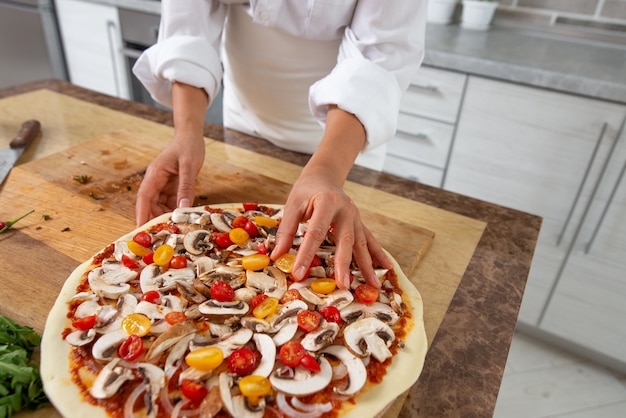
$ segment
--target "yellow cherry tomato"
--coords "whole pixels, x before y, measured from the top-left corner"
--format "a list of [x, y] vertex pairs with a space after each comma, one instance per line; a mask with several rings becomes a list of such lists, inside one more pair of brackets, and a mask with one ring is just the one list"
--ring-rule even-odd
[[277, 268], [286, 273], [291, 273], [296, 258], [296, 254], [291, 253], [287, 253], [282, 255], [277, 259], [275, 260], [274, 264]]
[[130, 251], [137, 256], [142, 257], [152, 252], [151, 248], [145, 247], [132, 240], [131, 240], [127, 242], [127, 246]]
[[223, 351], [218, 346], [208, 346], [210, 347], [205, 347], [192, 351], [185, 357], [185, 361], [188, 366], [204, 371], [212, 370], [221, 365], [224, 359]]
[[242, 267], [247, 270], [251, 270], [255, 271], [262, 270], [270, 264], [270, 257], [265, 254], [253, 254], [242, 257]]
[[279, 304], [279, 299], [272, 297], [267, 297], [256, 306], [253, 310], [253, 316], [257, 318], [262, 319], [276, 312]]
[[248, 240], [249, 238], [249, 234], [242, 228], [233, 228], [229, 233], [229, 237], [232, 242], [239, 245], [245, 244]]
[[248, 375], [241, 378], [239, 382], [239, 388], [242, 394], [248, 398], [251, 404], [256, 405], [258, 402], [259, 398], [268, 395], [272, 389], [269, 379], [263, 376], [257, 375]]
[[156, 249], [154, 253], [153, 258], [154, 263], [160, 266], [167, 266], [173, 257], [175, 252], [174, 248], [167, 244], [163, 244]]
[[130, 335], [136, 335], [142, 337], [148, 334], [150, 330], [151, 326], [151, 322], [149, 318], [142, 314], [137, 313], [133, 313], [126, 316], [122, 319], [121, 326], [124, 331]]
[[331, 278], [320, 278], [314, 279], [311, 283], [311, 288], [314, 292], [322, 294], [328, 294], [332, 292], [336, 289], [336, 283], [335, 279]]
[[255, 216], [254, 218], [254, 222], [257, 226], [264, 227], [271, 227], [269, 228], [275, 227], [278, 225], [278, 221], [275, 219], [267, 217], [261, 216]]

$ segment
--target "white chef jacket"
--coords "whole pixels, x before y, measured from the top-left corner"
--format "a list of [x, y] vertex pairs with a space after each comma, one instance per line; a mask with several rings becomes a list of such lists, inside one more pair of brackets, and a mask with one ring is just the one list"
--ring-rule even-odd
[[[356, 162], [378, 169], [382, 168], [385, 148], [380, 146], [392, 138], [395, 131], [401, 96], [423, 59], [424, 51], [426, 0], [260, 0], [247, 2], [238, 0], [162, 0], [162, 16], [158, 42], [143, 53], [133, 68], [135, 74], [157, 102], [171, 107], [171, 85], [174, 80], [203, 88], [212, 101], [224, 85], [224, 126], [262, 137], [283, 148], [312, 154], [321, 140], [328, 105], [333, 104], [357, 116], [365, 128], [367, 139], [366, 152]], [[374, 154], [368, 161], [367, 154]]]

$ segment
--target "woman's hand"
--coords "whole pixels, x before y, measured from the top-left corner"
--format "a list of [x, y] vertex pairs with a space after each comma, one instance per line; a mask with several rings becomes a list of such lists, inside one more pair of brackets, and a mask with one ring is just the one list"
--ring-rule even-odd
[[205, 148], [203, 139], [180, 139], [175, 136], [162, 152], [154, 159], [148, 167], [144, 178], [137, 193], [136, 212], [136, 221], [138, 226], [143, 224], [152, 218], [175, 209], [180, 206], [191, 206], [194, 200], [196, 178], [203, 164], [205, 155]]
[[345, 289], [350, 287], [350, 266], [353, 256], [367, 283], [380, 288], [380, 282], [376, 276], [373, 267], [373, 261], [386, 268], [392, 268], [393, 265], [371, 233], [362, 223], [358, 209], [342, 188], [356, 156], [365, 143], [365, 132], [362, 125], [355, 116], [331, 105], [327, 115], [325, 134], [319, 147], [304, 168], [294, 185], [285, 205], [284, 217], [281, 221], [276, 238], [276, 244], [271, 256], [274, 260], [291, 248], [293, 237], [300, 222], [308, 221], [307, 231], [295, 261], [292, 274], [295, 280], [302, 280], [311, 263], [316, 252], [332, 226], [336, 246], [335, 261], [335, 277], [338, 287]]
[[136, 206], [136, 222], [138, 226], [159, 215], [173, 210], [177, 207], [192, 205], [194, 200], [196, 178], [203, 164], [205, 156], [205, 145], [203, 135], [204, 117], [209, 101], [208, 96], [204, 90], [185, 84], [174, 82], [172, 86], [173, 116], [175, 132], [172, 140], [147, 168], [145, 176], [138, 191]]

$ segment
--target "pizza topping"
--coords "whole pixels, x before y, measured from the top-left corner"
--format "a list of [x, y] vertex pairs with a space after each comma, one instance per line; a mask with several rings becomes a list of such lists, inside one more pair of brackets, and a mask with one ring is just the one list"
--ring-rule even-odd
[[[142, 394], [146, 407], [162, 407], [163, 411], [151, 410], [149, 416], [190, 416], [204, 408], [210, 397], [213, 411], [224, 410], [236, 417], [262, 417], [267, 404], [287, 415], [318, 416], [332, 409], [332, 403], [318, 401], [333, 392], [346, 398], [357, 394], [368, 380], [367, 364], [370, 355], [381, 363], [392, 355], [390, 348], [396, 339], [394, 328], [403, 312], [402, 297], [387, 278], [387, 270], [376, 270], [384, 285], [380, 290], [367, 285], [358, 270], [352, 271], [352, 289], [337, 289], [333, 278], [335, 248], [331, 239], [325, 241], [314, 258], [304, 280], [297, 282], [290, 275], [298, 246], [306, 232], [306, 224], [299, 225], [291, 251], [272, 262], [270, 257], [281, 213], [260, 205], [246, 211], [188, 208], [175, 210], [169, 223], [158, 224], [126, 241], [120, 241], [88, 272], [83, 294], [75, 297], [70, 310], [73, 331], [66, 334], [66, 341], [74, 346], [86, 345], [94, 359], [105, 367], [97, 375], [98, 389], [88, 388], [99, 396], [108, 396], [130, 379], [126, 408], [131, 417]], [[321, 398], [297, 399], [325, 390]]]

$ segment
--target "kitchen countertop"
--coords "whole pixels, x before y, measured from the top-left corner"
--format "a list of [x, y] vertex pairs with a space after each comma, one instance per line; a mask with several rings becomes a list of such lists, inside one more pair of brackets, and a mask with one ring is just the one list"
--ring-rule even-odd
[[[423, 205], [425, 211], [434, 210], [450, 214], [458, 219], [480, 224], [476, 242], [466, 264], [460, 269], [458, 286], [436, 325], [432, 326], [425, 317], [430, 345], [423, 371], [418, 381], [409, 392], [399, 414], [402, 418], [421, 416], [476, 417], [491, 416], [493, 412], [541, 222], [539, 217], [463, 196], [362, 167], [354, 167], [349, 176], [350, 182], [378, 193], [388, 193], [397, 198]], [[131, 117], [154, 122], [162, 126], [171, 126], [171, 113], [152, 107], [92, 92], [61, 81], [47, 80], [0, 91], [0, 100], [28, 98], [30, 93], [44, 90], [96, 106], [88, 115], [95, 123], [75, 123], [68, 115], [62, 116], [63, 109], [53, 110], [61, 113], [58, 123], [63, 123], [67, 140], [87, 141], [95, 133], [96, 120], [102, 108], [118, 111], [120, 120]], [[272, 157], [299, 167], [306, 163], [308, 156], [274, 147], [266, 141], [206, 123], [204, 135], [213, 140], [255, 155]], [[454, 231], [464, 223], [446, 223], [447, 233], [439, 233], [424, 260], [425, 266], [444, 242], [446, 246], [455, 246]], [[41, 140], [34, 149], [29, 149], [19, 162], [36, 161], [58, 151], [58, 147], [70, 147], [71, 143], [53, 145]], [[0, 132], [18, 126], [21, 121], [11, 120], [9, 111], [0, 122]], [[429, 307], [427, 294], [433, 289], [422, 288], [425, 305], [425, 316], [432, 315], [437, 307]], [[36, 117], [37, 104], [32, 102], [32, 117]], [[448, 260], [441, 260], [442, 268], [449, 268]], [[6, 183], [0, 192], [11, 193]], [[2, 138], [2, 148], [8, 144], [8, 138]], [[27, 228], [30, 221], [25, 220], [22, 226]], [[23, 239], [17, 230], [16, 239]], [[6, 204], [2, 211], [6, 216]]]

